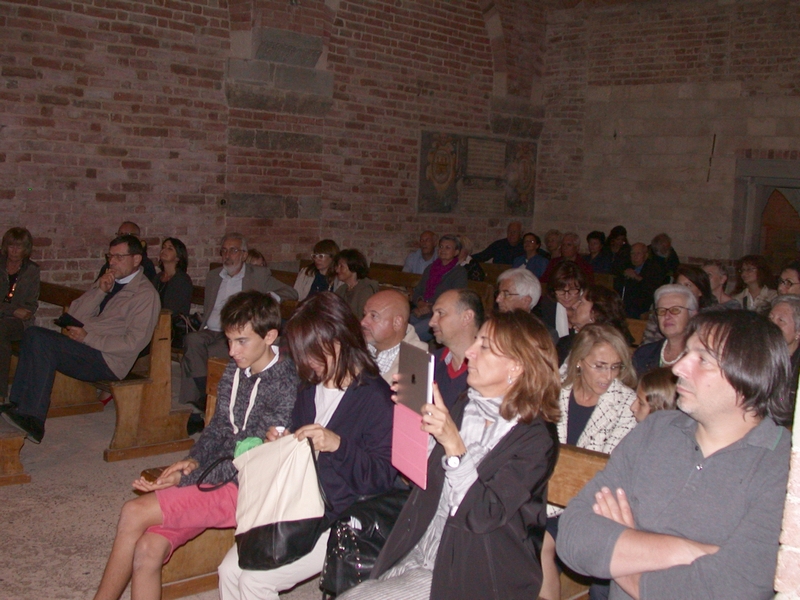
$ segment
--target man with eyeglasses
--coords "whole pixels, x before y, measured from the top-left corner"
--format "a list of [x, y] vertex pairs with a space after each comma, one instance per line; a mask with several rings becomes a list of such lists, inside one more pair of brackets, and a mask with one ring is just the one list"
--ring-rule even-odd
[[652, 598], [750, 600], [772, 598], [791, 451], [791, 434], [783, 425], [791, 423], [792, 402], [787, 393], [791, 367], [786, 344], [779, 330], [762, 316], [743, 310], [716, 310], [699, 314], [690, 324], [685, 355], [671, 368], [677, 377], [678, 410], [658, 411], [647, 416], [615, 448], [605, 469], [594, 477], [569, 504], [560, 520], [557, 544], [558, 557], [578, 573], [612, 579], [609, 599]]
[[[120, 237], [126, 235], [131, 235], [140, 240], [143, 250], [141, 266], [146, 277], [153, 283], [157, 275], [156, 269], [154, 263], [147, 257], [147, 244], [141, 237], [140, 227], [135, 223], [131, 221], [124, 221], [117, 229], [116, 237]], [[110, 266], [107, 260], [98, 274], [98, 278], [103, 276]]]
[[190, 417], [187, 428], [190, 435], [202, 431], [206, 400], [205, 394], [208, 357], [228, 357], [228, 345], [220, 322], [220, 313], [228, 298], [239, 292], [253, 290], [271, 294], [277, 301], [298, 299], [298, 294], [295, 289], [276, 280], [271, 274], [269, 268], [245, 263], [247, 245], [245, 237], [238, 233], [229, 233], [222, 239], [220, 253], [224, 265], [210, 271], [206, 278], [203, 317], [199, 331], [187, 334], [184, 340], [184, 354], [181, 363], [180, 403], [192, 405], [197, 410]]
[[139, 354], [150, 341], [160, 313], [160, 301], [157, 291], [145, 276], [141, 264], [144, 250], [138, 238], [130, 234], [113, 239], [106, 257], [109, 267], [105, 274], [98, 278], [90, 289], [70, 305], [69, 314], [78, 321], [64, 329], [64, 334], [40, 327], [30, 327], [24, 332], [19, 360], [8, 404], [4, 405], [3, 418], [25, 434], [34, 443], [40, 443], [44, 435], [46, 418], [56, 370], [81, 381], [119, 380], [127, 376]]

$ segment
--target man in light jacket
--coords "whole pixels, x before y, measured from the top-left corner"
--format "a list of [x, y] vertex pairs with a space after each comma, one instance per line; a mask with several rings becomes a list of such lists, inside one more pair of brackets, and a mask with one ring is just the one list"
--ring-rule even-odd
[[83, 295], [72, 303], [69, 314], [82, 324], [65, 327], [64, 334], [40, 327], [29, 327], [23, 336], [19, 361], [8, 404], [3, 405], [3, 418], [26, 435], [33, 443], [40, 443], [44, 433], [44, 426], [50, 403], [50, 397], [56, 370], [82, 381], [119, 380], [127, 376], [139, 354], [150, 343], [160, 312], [160, 300], [157, 292], [140, 267], [144, 251], [141, 242], [135, 236], [123, 235], [112, 240], [107, 257], [110, 268]]

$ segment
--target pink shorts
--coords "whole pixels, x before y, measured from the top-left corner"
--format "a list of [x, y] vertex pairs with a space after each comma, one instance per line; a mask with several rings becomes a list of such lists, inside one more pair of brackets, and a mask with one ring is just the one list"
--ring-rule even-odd
[[163, 524], [147, 528], [147, 532], [158, 534], [167, 539], [171, 547], [170, 552], [164, 561], [166, 563], [177, 548], [199, 535], [205, 530], [211, 528], [225, 529], [236, 526], [236, 507], [239, 487], [233, 483], [229, 483], [218, 489], [208, 492], [201, 492], [195, 484], [183, 487], [169, 487], [155, 492], [163, 515]]

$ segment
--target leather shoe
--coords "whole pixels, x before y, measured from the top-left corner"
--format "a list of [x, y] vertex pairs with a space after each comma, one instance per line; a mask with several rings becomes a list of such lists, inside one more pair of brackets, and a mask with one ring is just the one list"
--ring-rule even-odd
[[34, 417], [19, 414], [14, 406], [0, 414], [4, 420], [17, 429], [26, 434], [27, 439], [34, 443], [39, 444], [44, 436], [44, 424], [38, 419]]

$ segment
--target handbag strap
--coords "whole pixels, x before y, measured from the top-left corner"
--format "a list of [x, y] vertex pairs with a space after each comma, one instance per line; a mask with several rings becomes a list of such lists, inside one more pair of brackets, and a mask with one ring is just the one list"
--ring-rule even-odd
[[311, 449], [311, 454], [314, 467], [317, 475], [317, 479], [320, 495], [323, 501], [325, 508], [326, 512], [331, 512], [333, 509], [327, 498], [319, 476], [319, 471], [318, 462], [314, 447], [313, 442], [310, 438], [306, 438], [308, 442]]
[[230, 460], [234, 458], [231, 454], [217, 459], [208, 466], [201, 474], [196, 483], [196, 485], [201, 492], [209, 492], [217, 490], [231, 482], [235, 479], [237, 473], [235, 473], [223, 481], [215, 484], [208, 484], [204, 486], [202, 485], [206, 477], [221, 463]]

